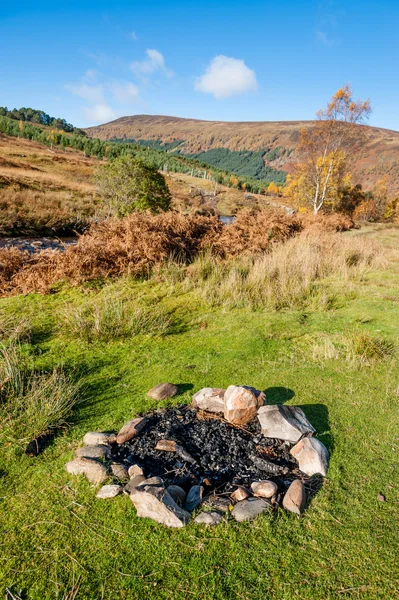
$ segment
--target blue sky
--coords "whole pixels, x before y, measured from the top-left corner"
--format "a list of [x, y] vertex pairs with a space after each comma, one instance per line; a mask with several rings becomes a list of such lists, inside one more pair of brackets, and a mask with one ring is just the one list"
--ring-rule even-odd
[[399, 0], [384, 1], [334, 0], [204, 0], [196, 2], [188, 0], [132, 0], [128, 2], [88, 2], [71, 0], [67, 3], [33, 2], [3, 3], [0, 14], [0, 105], [10, 107], [30, 106], [64, 118], [78, 126], [86, 126], [109, 121], [120, 116], [139, 114], [158, 114], [216, 120], [292, 120], [313, 118], [317, 109], [323, 107], [336, 89], [349, 82], [356, 97], [371, 100], [374, 109], [369, 124], [399, 130]]

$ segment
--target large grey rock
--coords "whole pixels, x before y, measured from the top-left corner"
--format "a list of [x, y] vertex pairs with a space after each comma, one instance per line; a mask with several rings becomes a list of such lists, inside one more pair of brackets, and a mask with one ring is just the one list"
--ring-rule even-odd
[[219, 496], [213, 495], [215, 496], [210, 496], [206, 498], [206, 499], [203, 503], [203, 505], [217, 511], [220, 511], [226, 513], [232, 507], [232, 503], [230, 499], [225, 497]]
[[227, 388], [224, 398], [225, 405], [224, 414], [225, 419], [234, 424], [239, 425], [244, 425], [255, 417], [258, 409], [265, 403], [266, 397], [264, 393], [249, 386], [236, 386], [232, 385]]
[[184, 504], [186, 497], [186, 493], [180, 486], [176, 485], [171, 485], [167, 487], [168, 494], [169, 493], [173, 499], [178, 505], [182, 507]]
[[262, 429], [262, 434], [266, 437], [282, 439], [294, 443], [298, 441], [304, 436], [311, 435], [316, 431], [307, 419], [303, 411], [298, 407], [279, 405], [269, 405], [260, 407], [258, 411], [258, 416]]
[[283, 506], [286, 510], [294, 513], [298, 515], [302, 514], [306, 504], [306, 494], [305, 489], [303, 483], [299, 480], [294, 480], [291, 484], [286, 493], [283, 500]]
[[170, 398], [174, 396], [178, 393], [178, 388], [176, 385], [169, 383], [161, 383], [152, 388], [147, 394], [151, 398], [157, 400], [162, 400]]
[[149, 486], [154, 486], [159, 487], [164, 486], [164, 482], [162, 478], [158, 476], [155, 476], [145, 479], [145, 482], [141, 483], [140, 486], [144, 485]]
[[110, 447], [106, 445], [89, 445], [76, 449], [74, 453], [74, 457], [77, 458], [85, 457], [86, 458], [98, 459], [109, 458], [110, 454]]
[[116, 477], [118, 480], [123, 481], [128, 480], [129, 478], [128, 470], [126, 466], [120, 463], [115, 462], [111, 464], [111, 471], [115, 478]]
[[214, 511], [209, 511], [211, 512], [202, 512], [198, 515], [195, 517], [194, 522], [198, 524], [203, 524], [209, 526], [217, 525], [218, 524], [223, 520], [223, 516], [218, 512]]
[[260, 481], [254, 482], [250, 485], [254, 496], [259, 497], [265, 498], [269, 499], [275, 495], [277, 491], [277, 485], [273, 482], [269, 480], [262, 480]]
[[127, 422], [123, 426], [119, 432], [116, 437], [116, 443], [121, 444], [129, 440], [138, 435], [139, 432], [145, 427], [146, 421], [144, 417], [138, 417]]
[[97, 492], [96, 497], [102, 499], [109, 499], [113, 498], [119, 494], [120, 494], [122, 490], [122, 486], [118, 485], [105, 485]]
[[191, 512], [201, 504], [202, 500], [203, 491], [203, 487], [199, 485], [193, 485], [190, 489], [187, 495], [184, 506], [185, 510]]
[[298, 462], [299, 467], [302, 472], [309, 476], [316, 474], [321, 474], [322, 476], [326, 476], [328, 468], [329, 458], [329, 454], [325, 446], [318, 439], [311, 437], [307, 437], [300, 440], [296, 445], [291, 448], [290, 453]]
[[107, 470], [104, 465], [97, 460], [93, 459], [85, 458], [76, 458], [66, 464], [66, 470], [73, 475], [77, 475], [84, 474], [89, 481], [95, 485], [101, 484], [107, 477]]
[[236, 504], [233, 509], [231, 513], [237, 522], [241, 522], [254, 519], [260, 514], [271, 507], [271, 503], [265, 499], [251, 497], [241, 501]]
[[193, 395], [192, 399], [192, 403], [194, 407], [205, 411], [217, 413], [222, 414], [224, 413], [225, 405], [224, 401], [225, 389], [217, 388], [203, 388]]
[[179, 507], [164, 487], [148, 486], [142, 486], [133, 491], [130, 496], [139, 517], [145, 517], [150, 518], [166, 526], [175, 528], [182, 527], [187, 524], [191, 516], [188, 512]]
[[115, 443], [116, 439], [116, 435], [115, 434], [100, 432], [89, 432], [84, 435], [83, 442], [86, 446], [93, 445], [105, 445]]

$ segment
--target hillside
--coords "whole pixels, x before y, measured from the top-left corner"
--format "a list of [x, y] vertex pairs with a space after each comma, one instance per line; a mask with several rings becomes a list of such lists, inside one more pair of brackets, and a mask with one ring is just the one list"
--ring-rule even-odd
[[[106, 124], [86, 129], [87, 135], [105, 140], [118, 139], [149, 143], [170, 152], [179, 152], [183, 154], [195, 155], [202, 161], [215, 166], [222, 166], [214, 162], [214, 149], [225, 148], [231, 151], [229, 157], [230, 163], [235, 158], [233, 154], [244, 151], [253, 152], [263, 151], [264, 166], [281, 171], [291, 172], [292, 164], [296, 157], [295, 151], [298, 144], [300, 129], [312, 127], [313, 121], [259, 122], [218, 122], [162, 116], [137, 115], [129, 117], [123, 117]], [[399, 132], [373, 127], [363, 126], [366, 141], [356, 164], [356, 182], [361, 182], [366, 190], [378, 179], [385, 175], [389, 176], [392, 188], [399, 191]], [[238, 172], [235, 168], [230, 168], [233, 172]]]
[[[93, 175], [99, 163], [98, 158], [85, 156], [84, 152], [80, 152], [71, 148], [49, 147], [35, 141], [0, 134], [0, 236], [16, 235], [63, 235], [84, 230], [90, 222], [103, 218], [105, 213], [97, 193]], [[207, 209], [212, 209], [223, 215], [231, 215], [240, 208], [260, 206], [265, 207], [274, 203], [280, 203], [282, 199], [266, 197], [256, 194], [246, 194], [241, 190], [219, 184], [216, 189], [213, 181], [181, 173], [167, 172], [165, 177], [172, 194], [172, 207], [184, 213]]]

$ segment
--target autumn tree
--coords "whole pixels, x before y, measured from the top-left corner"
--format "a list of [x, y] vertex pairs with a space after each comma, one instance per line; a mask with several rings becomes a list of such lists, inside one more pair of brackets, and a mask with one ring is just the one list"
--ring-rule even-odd
[[294, 174], [288, 178], [287, 184], [286, 195], [298, 204], [306, 204], [311, 206], [316, 215], [321, 208], [327, 205], [334, 207], [340, 200], [342, 194], [351, 184], [351, 167], [353, 159], [361, 143], [362, 133], [357, 126], [367, 118], [371, 111], [370, 101], [354, 101], [350, 85], [346, 85], [335, 93], [325, 110], [320, 110], [317, 114], [318, 120], [314, 127], [301, 131], [298, 151], [303, 161], [296, 165]]

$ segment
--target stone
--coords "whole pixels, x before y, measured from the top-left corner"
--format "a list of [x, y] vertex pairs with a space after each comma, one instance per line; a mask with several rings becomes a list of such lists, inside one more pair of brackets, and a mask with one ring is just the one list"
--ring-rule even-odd
[[111, 471], [114, 476], [118, 479], [122, 481], [128, 480], [129, 478], [128, 470], [125, 465], [124, 465], [120, 463], [112, 463], [111, 466]]
[[74, 453], [74, 458], [82, 458], [82, 457], [95, 459], [99, 459], [108, 458], [110, 455], [110, 450], [109, 446], [103, 445], [89, 445], [76, 449]]
[[117, 444], [121, 444], [131, 439], [137, 435], [144, 427], [146, 423], [146, 419], [143, 417], [139, 417], [125, 423], [117, 435], [116, 440]]
[[160, 439], [157, 443], [155, 447], [155, 450], [167, 452], [176, 452], [176, 448], [177, 444], [174, 440]]
[[124, 489], [124, 493], [129, 495], [141, 484], [146, 481], [146, 478], [142, 475], [135, 475], [137, 476], [131, 478], [129, 482], [125, 485]]
[[270, 499], [275, 495], [278, 489], [276, 484], [269, 480], [263, 480], [251, 483], [251, 489], [254, 496], [259, 497]]
[[129, 477], [132, 478], [138, 475], [144, 475], [143, 470], [139, 465], [135, 464], [134, 464], [129, 467], [128, 472]]
[[191, 512], [201, 504], [202, 500], [203, 491], [203, 487], [199, 485], [193, 485], [190, 489], [187, 495], [184, 506], [185, 510]]
[[242, 487], [238, 487], [231, 495], [230, 497], [236, 502], [237, 502], [241, 501], [250, 496], [251, 496], [250, 492], [246, 489]]
[[116, 435], [115, 434], [100, 432], [89, 432], [85, 434], [83, 439], [83, 443], [88, 446], [95, 445], [104, 445], [111, 444], [115, 443], [116, 439]]
[[306, 494], [305, 489], [303, 483], [297, 479], [292, 482], [287, 491], [283, 499], [283, 506], [286, 510], [294, 513], [300, 516], [303, 512], [306, 504]]
[[248, 520], [252, 520], [265, 511], [266, 509], [271, 508], [271, 504], [268, 500], [264, 499], [251, 497], [241, 501], [236, 504], [233, 509], [231, 513], [234, 519], [238, 522], [243, 522]]
[[146, 478], [144, 482], [140, 484], [140, 486], [144, 485], [149, 486], [154, 486], [159, 487], [164, 486], [164, 482], [162, 478], [158, 476], [154, 476], [152, 477], [147, 479]]
[[225, 405], [224, 401], [225, 389], [217, 388], [203, 388], [193, 395], [192, 399], [192, 403], [194, 407], [205, 411], [212, 412], [220, 414], [224, 414]]
[[70, 474], [77, 475], [84, 474], [90, 483], [97, 485], [102, 483], [107, 477], [107, 470], [105, 466], [97, 460], [93, 459], [86, 458], [80, 457], [82, 458], [76, 458], [66, 464], [66, 469]]
[[138, 517], [151, 518], [157, 522], [169, 527], [180, 528], [187, 524], [191, 517], [189, 513], [181, 508], [173, 499], [164, 487], [150, 486], [144, 486], [138, 488], [131, 493], [130, 497], [136, 509]]
[[122, 490], [122, 486], [118, 485], [105, 485], [97, 492], [96, 497], [102, 499], [109, 499], [113, 498], [119, 494], [120, 494]]
[[169, 383], [161, 383], [152, 388], [147, 394], [151, 398], [155, 400], [164, 400], [170, 398], [174, 396], [178, 393], [178, 388], [176, 385]]
[[298, 462], [299, 468], [302, 472], [309, 476], [316, 474], [321, 474], [322, 476], [326, 476], [328, 468], [329, 456], [327, 449], [318, 439], [311, 437], [307, 437], [300, 440], [296, 445], [291, 448], [290, 453]]
[[176, 447], [176, 452], [179, 457], [184, 461], [189, 463], [192, 464], [196, 463], [195, 459], [181, 446], [177, 444]]
[[224, 398], [225, 404], [224, 415], [225, 419], [233, 424], [240, 425], [244, 425], [253, 419], [256, 415], [257, 411], [264, 403], [266, 398], [264, 393], [248, 386], [236, 386], [232, 385], [227, 388]]
[[167, 490], [170, 495], [177, 504], [182, 507], [184, 504], [186, 497], [186, 493], [180, 486], [176, 485], [171, 485], [167, 487]]
[[219, 496], [213, 495], [215, 496], [209, 496], [203, 503], [203, 505], [212, 509], [226, 513], [232, 506], [231, 500], [225, 497]]
[[218, 524], [223, 520], [223, 516], [218, 512], [214, 511], [209, 511], [211, 512], [202, 512], [198, 515], [195, 517], [194, 522], [198, 524], [203, 524], [209, 526], [217, 525]]
[[262, 406], [258, 411], [258, 418], [262, 428], [262, 433], [265, 437], [281, 439], [294, 443], [298, 442], [302, 437], [311, 435], [316, 431], [307, 419], [301, 408], [293, 406], [277, 405]]

